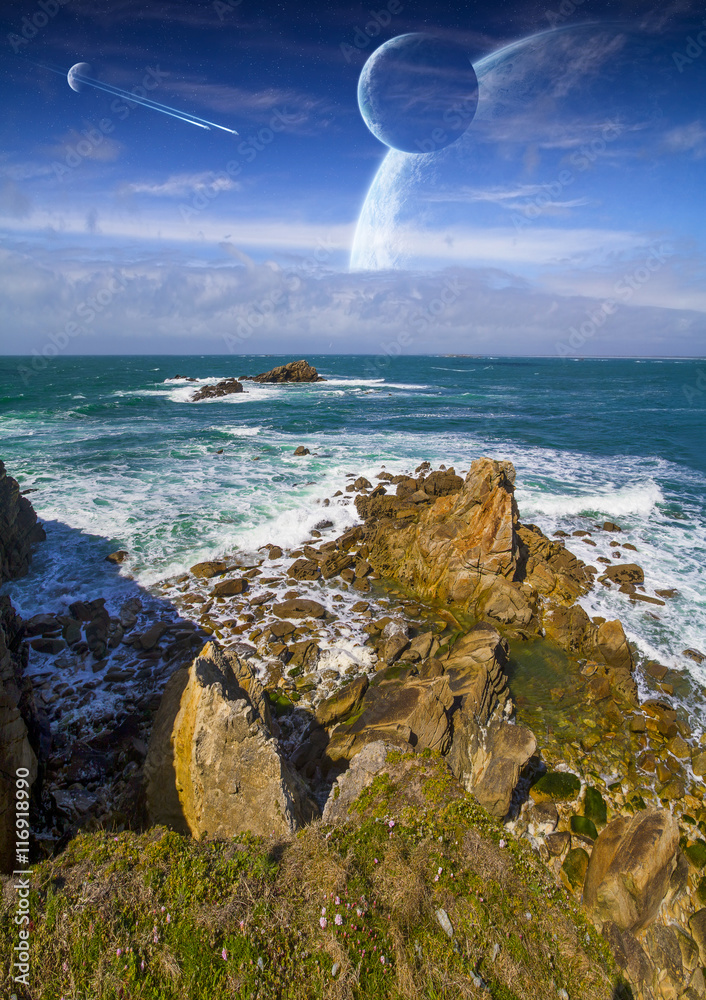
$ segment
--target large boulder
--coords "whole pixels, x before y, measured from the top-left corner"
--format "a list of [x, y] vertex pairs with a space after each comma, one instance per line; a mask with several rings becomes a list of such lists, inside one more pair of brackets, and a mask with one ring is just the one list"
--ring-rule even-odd
[[647, 809], [631, 817], [621, 816], [610, 822], [600, 834], [593, 849], [584, 884], [583, 901], [590, 914], [599, 923], [611, 921], [622, 930], [636, 931], [648, 925], [655, 917], [669, 887], [672, 874], [676, 866], [679, 841], [679, 826], [672, 814], [662, 809]]
[[0, 583], [26, 574], [30, 565], [32, 545], [46, 538], [44, 530], [37, 520], [37, 516], [29, 500], [20, 494], [19, 485], [15, 479], [7, 475], [4, 464], [0, 460]]
[[188, 668], [178, 671], [169, 680], [156, 717], [145, 766], [146, 798], [150, 819], [196, 837], [230, 837], [243, 832], [285, 835], [293, 832], [316, 813], [298, 779], [280, 753], [280, 749], [269, 728], [265, 696], [250, 667], [235, 654], [226, 654], [210, 642]]
[[381, 740], [401, 746], [409, 744], [417, 750], [430, 749], [446, 752], [450, 745], [450, 732], [449, 713], [454, 701], [447, 678], [443, 676], [430, 677], [412, 676], [412, 671], [396, 667], [392, 667], [377, 677], [367, 690], [363, 699], [361, 713], [350, 723], [342, 723], [333, 730], [326, 752], [329, 762], [336, 764], [350, 760], [368, 744]]
[[400, 499], [382, 496], [357, 502], [358, 509], [366, 519], [364, 537], [369, 549], [368, 560], [380, 576], [395, 578], [415, 588], [420, 595], [469, 607], [474, 601], [483, 578], [499, 576], [513, 580], [520, 551], [514, 529], [518, 517], [514, 494], [515, 470], [511, 463], [482, 458], [473, 462], [460, 491], [439, 496], [428, 506], [415, 506], [412, 510], [415, 519], [406, 526], [394, 528], [393, 516], [404, 512], [399, 510]]
[[441, 660], [456, 707], [464, 703], [466, 711], [481, 725], [485, 725], [495, 712], [504, 708], [508, 695], [504, 670], [509, 656], [508, 644], [494, 627], [487, 623], [480, 623], [455, 642], [450, 650]]
[[537, 743], [534, 734], [527, 728], [496, 719], [486, 727], [481, 727], [467, 708], [467, 701], [453, 717], [453, 742], [448, 757], [448, 763], [452, 771], [466, 789], [473, 794], [489, 813], [500, 818], [505, 817], [509, 811], [513, 793], [522, 771], [536, 750]]

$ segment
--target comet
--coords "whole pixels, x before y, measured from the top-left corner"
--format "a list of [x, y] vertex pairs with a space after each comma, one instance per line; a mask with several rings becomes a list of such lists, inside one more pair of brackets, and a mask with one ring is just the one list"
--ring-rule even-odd
[[[98, 80], [91, 75], [92, 71], [90, 65], [84, 62], [79, 62], [71, 67], [66, 76], [67, 81], [72, 90], [79, 92], [85, 87], [91, 87], [121, 98], [130, 103], [141, 105], [150, 109], [201, 128], [206, 130], [217, 129], [233, 135], [238, 135], [237, 131], [222, 125], [161, 103], [148, 98]], [[46, 67], [63, 75], [64, 71]]]

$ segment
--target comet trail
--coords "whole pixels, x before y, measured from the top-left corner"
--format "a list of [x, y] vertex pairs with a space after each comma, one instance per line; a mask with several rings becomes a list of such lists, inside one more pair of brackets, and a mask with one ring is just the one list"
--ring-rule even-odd
[[66, 74], [64, 70], [59, 70], [49, 66], [43, 67], [68, 78], [70, 86], [72, 80], [81, 85], [86, 85], [123, 99], [128, 102], [141, 105], [169, 116], [207, 130], [218, 129], [233, 135], [238, 135], [237, 131], [206, 119], [202, 118], [150, 99], [100, 81], [76, 71], [77, 64]]

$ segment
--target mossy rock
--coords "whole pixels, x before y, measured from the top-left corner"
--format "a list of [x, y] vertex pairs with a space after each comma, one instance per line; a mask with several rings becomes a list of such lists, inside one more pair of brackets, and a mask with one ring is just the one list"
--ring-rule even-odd
[[544, 774], [530, 789], [530, 795], [536, 803], [547, 801], [569, 801], [575, 799], [580, 791], [581, 785], [580, 779], [574, 773], [555, 771]]
[[703, 869], [706, 864], [706, 842], [700, 840], [684, 848], [684, 853], [692, 865], [699, 869]]
[[570, 825], [572, 833], [582, 836], [588, 837], [593, 840], [597, 839], [598, 833], [595, 825], [593, 821], [585, 816], [573, 815], [570, 820]]
[[695, 891], [697, 899], [702, 907], [706, 906], [706, 876], [700, 879]]
[[587, 786], [584, 799], [584, 816], [594, 824], [599, 829], [605, 826], [607, 821], [607, 806], [600, 792], [594, 786]]
[[571, 890], [577, 892], [581, 890], [583, 886], [589, 861], [589, 854], [582, 848], [574, 848], [568, 852], [562, 866], [562, 878]]

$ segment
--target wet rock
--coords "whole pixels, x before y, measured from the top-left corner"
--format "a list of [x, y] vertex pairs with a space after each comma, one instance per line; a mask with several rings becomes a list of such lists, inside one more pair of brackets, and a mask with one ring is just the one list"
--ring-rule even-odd
[[66, 648], [65, 640], [62, 638], [37, 637], [30, 640], [30, 644], [31, 648], [40, 653], [54, 655]]
[[369, 686], [369, 681], [365, 675], [354, 680], [320, 703], [317, 707], [315, 715], [317, 722], [324, 726], [330, 726], [345, 719], [358, 709]]
[[310, 559], [298, 558], [292, 564], [287, 571], [287, 576], [293, 579], [303, 581], [320, 579], [322, 572], [317, 562]]
[[203, 562], [197, 563], [190, 568], [190, 573], [198, 579], [208, 579], [226, 572], [228, 567], [224, 561], [218, 560], [211, 560]]
[[682, 651], [682, 655], [693, 661], [699, 664], [703, 663], [706, 659], [706, 655], [702, 653], [698, 650], [693, 648], [688, 648]]
[[313, 600], [301, 598], [296, 598], [272, 605], [272, 612], [277, 616], [281, 618], [291, 618], [295, 619], [304, 618], [321, 618], [325, 616], [326, 612], [326, 608], [319, 603]]
[[613, 522], [609, 521], [605, 521], [602, 526], [604, 531], [613, 532], [621, 532], [622, 530], [618, 525]]
[[279, 546], [275, 545], [271, 545], [267, 547], [268, 549], [268, 558], [272, 560], [276, 560], [281, 558], [283, 554], [283, 550]]
[[303, 446], [298, 446], [295, 450], [293, 454], [298, 457], [308, 455], [310, 454], [310, 450]]
[[233, 378], [229, 378], [210, 385], [205, 385], [196, 391], [192, 398], [192, 401], [200, 401], [206, 399], [218, 398], [237, 393], [241, 393], [245, 390], [242, 384], [238, 379]]
[[343, 552], [333, 552], [324, 559], [321, 564], [321, 574], [325, 580], [340, 574], [344, 570], [354, 565], [354, 558], [350, 554]]
[[139, 636], [138, 643], [139, 647], [144, 650], [152, 650], [157, 644], [170, 627], [170, 623], [164, 622], [157, 622]]
[[679, 827], [674, 817], [667, 810], [647, 809], [631, 817], [621, 816], [609, 823], [598, 837], [592, 854], [584, 888], [584, 903], [590, 914], [599, 922], [612, 921], [623, 930], [636, 931], [648, 925], [653, 920], [668, 889], [676, 864], [679, 839]]
[[627, 563], [615, 566], [611, 565], [606, 568], [604, 576], [612, 582], [620, 584], [631, 583], [636, 584], [640, 584], [644, 583], [644, 572], [639, 565]]
[[314, 815], [314, 808], [308, 801], [298, 778], [283, 758], [266, 722], [256, 708], [258, 682], [248, 665], [237, 660], [240, 678], [233, 669], [233, 660], [210, 642], [187, 670], [180, 670], [170, 678], [158, 711], [144, 767], [148, 810], [152, 823], [161, 823], [194, 836], [231, 837], [243, 832], [288, 835]]
[[245, 593], [249, 588], [249, 581], [244, 577], [221, 581], [215, 585], [212, 592], [214, 597], [221, 597], [236, 596]]
[[24, 634], [28, 637], [34, 637], [57, 631], [61, 629], [61, 622], [57, 616], [49, 614], [38, 614], [27, 620], [24, 624]]
[[116, 565], [122, 564], [129, 556], [129, 552], [126, 550], [117, 550], [111, 553], [106, 556], [106, 560]]

